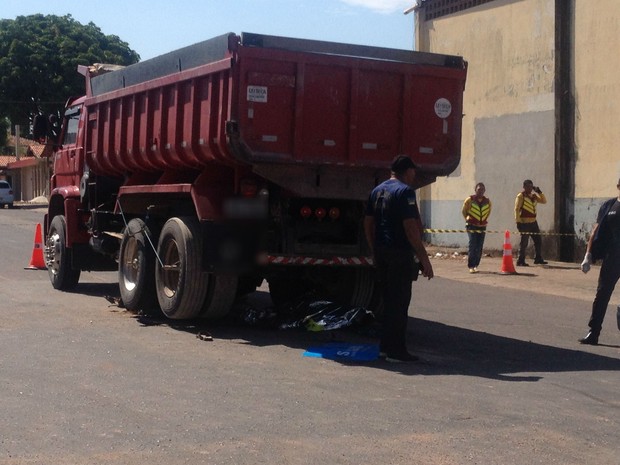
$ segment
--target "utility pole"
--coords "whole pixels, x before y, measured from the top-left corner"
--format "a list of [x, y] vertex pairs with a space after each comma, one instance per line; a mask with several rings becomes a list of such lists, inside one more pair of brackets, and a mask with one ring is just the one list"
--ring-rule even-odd
[[556, 125], [555, 136], [555, 170], [556, 174], [555, 193], [556, 230], [565, 235], [558, 236], [558, 254], [561, 261], [574, 261], [576, 245], [574, 235], [575, 171], [576, 152], [575, 147], [575, 112], [574, 89], [574, 4], [575, 0], [555, 0], [555, 114]]
[[20, 159], [19, 151], [20, 139], [20, 125], [15, 125], [15, 152], [16, 160]]

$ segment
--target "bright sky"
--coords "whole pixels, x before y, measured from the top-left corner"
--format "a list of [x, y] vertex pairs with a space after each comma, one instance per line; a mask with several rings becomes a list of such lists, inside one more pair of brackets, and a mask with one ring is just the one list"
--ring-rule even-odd
[[403, 11], [414, 4], [416, 0], [178, 0], [174, 1], [154, 0], [36, 0], [8, 1], [4, 0], [0, 9], [0, 18], [7, 19], [39, 13], [63, 16], [69, 14], [83, 25], [92, 22], [107, 35], [117, 35], [139, 54], [143, 60], [229, 32], [239, 33], [247, 32], [404, 49], [413, 49], [413, 14], [404, 15]]

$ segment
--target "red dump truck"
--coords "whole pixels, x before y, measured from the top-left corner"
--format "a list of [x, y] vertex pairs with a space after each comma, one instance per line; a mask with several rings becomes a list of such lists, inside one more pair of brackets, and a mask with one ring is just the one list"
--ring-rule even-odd
[[364, 203], [370, 190], [388, 176], [388, 164], [396, 154], [409, 154], [420, 167], [420, 186], [452, 172], [460, 162], [462, 102], [467, 66], [462, 57], [244, 33], [230, 33], [121, 69], [107, 72], [107, 66], [78, 66], [86, 81], [86, 95], [68, 100], [54, 157], [48, 212], [45, 217], [45, 259], [53, 288], [70, 291], [78, 284], [81, 271], [117, 271], [122, 301], [128, 309], [158, 308], [171, 319], [226, 316], [235, 300], [267, 281], [276, 305], [308, 289], [353, 305], [374, 306], [373, 270], [363, 232]]

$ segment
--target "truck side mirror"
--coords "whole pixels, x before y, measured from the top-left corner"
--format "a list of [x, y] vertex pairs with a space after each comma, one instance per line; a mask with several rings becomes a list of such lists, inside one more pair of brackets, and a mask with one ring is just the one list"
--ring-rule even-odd
[[60, 141], [59, 142], [60, 128], [59, 119], [57, 115], [51, 113], [48, 120], [48, 126], [47, 133], [48, 137], [52, 140], [55, 149], [59, 147]]
[[48, 120], [45, 116], [41, 114], [37, 114], [34, 118], [33, 125], [33, 135], [34, 139], [41, 143], [45, 142], [45, 140], [48, 134]]

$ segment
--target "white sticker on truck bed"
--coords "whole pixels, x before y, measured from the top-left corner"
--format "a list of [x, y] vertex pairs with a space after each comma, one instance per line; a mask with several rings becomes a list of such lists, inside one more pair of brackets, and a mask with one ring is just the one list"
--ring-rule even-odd
[[452, 108], [450, 101], [445, 98], [439, 98], [435, 103], [434, 108], [436, 115], [440, 118], [445, 119], [451, 114]]
[[267, 103], [268, 99], [268, 88], [265, 86], [255, 86], [249, 85], [247, 89], [247, 101]]

